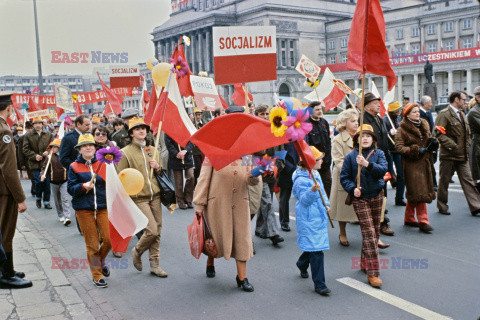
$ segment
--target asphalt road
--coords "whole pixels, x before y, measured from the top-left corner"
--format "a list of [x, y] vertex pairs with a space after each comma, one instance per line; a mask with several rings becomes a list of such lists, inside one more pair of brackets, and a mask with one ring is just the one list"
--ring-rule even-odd
[[[247, 263], [247, 275], [256, 292], [246, 293], [237, 288], [235, 280], [236, 272], [234, 260], [216, 259], [216, 278], [208, 279], [205, 275], [206, 258], [195, 259], [190, 255], [186, 228], [193, 220], [193, 210], [177, 211], [171, 214], [164, 208], [161, 248], [161, 266], [170, 275], [165, 280], [150, 275], [148, 269], [148, 254], [143, 255], [144, 271], [139, 273], [132, 265], [130, 251], [137, 239], [132, 239], [127, 253], [117, 268], [112, 268], [108, 289], [97, 289], [127, 319], [384, 319], [409, 319], [422, 318], [439, 319], [443, 316], [459, 319], [477, 319], [480, 315], [479, 291], [480, 275], [480, 243], [479, 239], [480, 217], [471, 217], [457, 178], [449, 190], [451, 217], [437, 214], [435, 202], [428, 206], [430, 222], [435, 229], [430, 235], [403, 226], [403, 207], [394, 206], [391, 195], [387, 205], [395, 237], [382, 237], [391, 247], [380, 252], [385, 268], [381, 272], [383, 285], [381, 290], [368, 291], [366, 275], [358, 269], [352, 268], [352, 259], [360, 257], [361, 235], [359, 225], [346, 225], [350, 247], [341, 247], [338, 240], [338, 225], [329, 231], [331, 249], [325, 252], [325, 268], [327, 285], [332, 291], [329, 297], [320, 296], [313, 291], [313, 281], [300, 278], [295, 262], [301, 253], [296, 244], [295, 222], [291, 221], [292, 232], [280, 232], [286, 241], [274, 248], [270, 241], [254, 237], [256, 255]], [[36, 209], [33, 197], [28, 197], [27, 202], [30, 214], [46, 229], [59, 240], [73, 258], [86, 258], [85, 245], [73, 222], [70, 227], [64, 227], [56, 218], [55, 210]], [[294, 201], [292, 197], [290, 215], [294, 217]], [[28, 191], [29, 181], [23, 181], [24, 188]]]

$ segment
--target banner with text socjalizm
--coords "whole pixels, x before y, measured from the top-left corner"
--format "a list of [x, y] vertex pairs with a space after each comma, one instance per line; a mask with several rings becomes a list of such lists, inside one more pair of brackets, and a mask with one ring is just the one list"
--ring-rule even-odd
[[241, 26], [239, 27], [213, 27], [213, 48], [215, 75], [215, 83], [218, 85], [238, 83], [277, 80], [276, 33], [276, 26]]

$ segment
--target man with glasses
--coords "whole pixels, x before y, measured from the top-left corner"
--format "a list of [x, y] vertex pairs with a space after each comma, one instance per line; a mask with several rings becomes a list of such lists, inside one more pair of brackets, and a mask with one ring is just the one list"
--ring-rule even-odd
[[470, 150], [470, 164], [472, 173], [472, 177], [476, 182], [476, 186], [480, 193], [480, 85], [474, 89], [475, 105], [471, 108], [467, 116], [468, 122], [470, 127], [472, 140], [472, 144]]
[[465, 92], [455, 91], [450, 94], [449, 98], [450, 106], [439, 112], [435, 122], [435, 129], [434, 134], [438, 138], [440, 145], [440, 177], [438, 183], [437, 207], [440, 213], [446, 215], [450, 215], [448, 204], [448, 186], [453, 170], [457, 172], [460, 183], [471, 213], [474, 216], [480, 213], [480, 195], [474, 184], [470, 167], [468, 163], [471, 140], [470, 133], [470, 127], [464, 112], [466, 107], [466, 96]]

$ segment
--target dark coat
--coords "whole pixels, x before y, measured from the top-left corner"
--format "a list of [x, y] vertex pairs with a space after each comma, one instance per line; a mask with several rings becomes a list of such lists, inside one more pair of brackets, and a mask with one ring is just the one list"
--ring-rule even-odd
[[[178, 170], [180, 171], [195, 167], [194, 166], [192, 151], [194, 147], [193, 143], [188, 143], [186, 148], [182, 148], [171, 138], [165, 134], [165, 141], [166, 147], [168, 151], [169, 156], [168, 163], [168, 170]], [[176, 156], [181, 150], [188, 150], [183, 161], [180, 159], [176, 158]]]
[[402, 157], [402, 165], [406, 189], [406, 198], [411, 203], [430, 203], [435, 199], [436, 195], [434, 190], [433, 159], [432, 154], [428, 152], [422, 155], [419, 152], [420, 148], [426, 148], [429, 141], [432, 137], [428, 123], [425, 119], [421, 119], [421, 124], [419, 128], [413, 124], [410, 120], [404, 119], [401, 123], [400, 127], [396, 135], [396, 150]]
[[470, 162], [473, 180], [480, 180], [480, 105], [477, 103], [469, 112], [467, 116], [468, 122], [471, 130], [472, 142], [470, 150]]
[[[383, 151], [387, 161], [387, 163], [390, 159], [390, 154], [388, 144], [388, 132], [386, 127], [385, 122], [382, 118], [377, 115], [375, 117], [365, 111], [364, 116], [364, 124], [368, 124], [372, 126], [375, 134], [377, 138], [377, 148]], [[359, 124], [360, 122], [360, 116], [359, 118]]]
[[95, 181], [95, 187], [88, 194], [83, 188], [83, 183], [87, 183], [91, 180], [92, 176], [90, 169], [86, 164], [86, 162], [80, 154], [76, 161], [72, 163], [68, 171], [67, 191], [72, 197], [72, 206], [74, 210], [90, 210], [90, 211], [107, 208], [106, 197], [106, 165], [101, 163], [94, 157], [92, 160], [92, 170], [95, 172], [99, 166], [104, 166], [99, 171]]
[[434, 125], [434, 121], [432, 113], [430, 110], [425, 112], [421, 108], [420, 110], [420, 117], [428, 122], [431, 134], [432, 132], [433, 134]]
[[[394, 142], [395, 140], [395, 136], [391, 136], [390, 133], [389, 133], [392, 128], [392, 125], [386, 115], [383, 119], [386, 128], [388, 133]], [[394, 125], [394, 129], [398, 129], [402, 120], [402, 117], [399, 116], [395, 117], [390, 114], [391, 119]], [[395, 146], [393, 142], [389, 139], [388, 140], [388, 144], [389, 150], [391, 153], [395, 153]]]
[[[369, 166], [361, 169], [360, 185], [362, 189], [361, 192], [361, 198], [372, 198], [378, 195], [383, 189], [385, 185], [384, 177], [388, 169], [388, 164], [386, 160], [385, 155], [382, 150], [378, 149], [368, 158]], [[345, 191], [353, 196], [354, 190], [357, 186], [356, 179], [358, 171], [358, 165], [355, 158], [359, 155], [359, 150], [357, 149], [348, 154], [345, 158], [340, 176], [340, 182]], [[366, 158], [372, 149], [364, 149], [362, 152], [364, 157]]]
[[289, 189], [293, 187], [293, 183], [292, 176], [295, 171], [300, 160], [300, 158], [292, 142], [284, 145], [285, 149], [287, 152], [284, 163], [284, 168], [278, 173], [277, 178], [277, 187]]
[[59, 154], [60, 161], [63, 166], [68, 170], [70, 164], [74, 162], [77, 158], [79, 154], [77, 149], [75, 147], [78, 143], [78, 139], [80, 135], [75, 129], [66, 133], [63, 138], [61, 144]]
[[440, 144], [440, 160], [448, 160], [464, 162], [468, 160], [468, 154], [471, 142], [470, 131], [467, 119], [464, 114], [462, 116], [464, 120], [464, 125], [460, 120], [450, 106], [439, 112], [435, 122], [435, 126], [441, 126], [445, 128], [447, 134], [442, 134], [435, 129], [434, 134], [437, 138]]
[[[51, 176], [50, 177], [50, 182], [54, 184], [62, 184], [67, 181], [67, 171], [60, 162], [59, 157], [59, 155], [55, 153], [52, 154], [51, 162], [47, 170], [47, 175]], [[46, 166], [48, 162], [48, 157], [46, 157], [42, 165], [41, 174], [42, 175], [44, 174]]]
[[25, 156], [28, 160], [29, 165], [32, 170], [40, 170], [42, 162], [45, 157], [40, 161], [36, 161], [36, 155], [41, 155], [47, 150], [48, 146], [53, 139], [53, 135], [48, 131], [42, 130], [39, 135], [35, 130], [32, 130], [26, 134], [23, 143], [23, 151]]
[[318, 150], [325, 153], [323, 160], [323, 166], [330, 166], [332, 161], [331, 152], [331, 146], [330, 131], [328, 121], [321, 117], [318, 121], [311, 118], [311, 117], [305, 121], [312, 124], [312, 130], [306, 135], [305, 139], [307, 143], [311, 146], [315, 146]]

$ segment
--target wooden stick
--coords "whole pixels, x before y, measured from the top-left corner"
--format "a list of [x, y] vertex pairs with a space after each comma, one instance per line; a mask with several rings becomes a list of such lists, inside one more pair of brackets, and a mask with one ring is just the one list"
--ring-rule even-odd
[[47, 163], [43, 176], [42, 175], [43, 179], [46, 179], [46, 176], [49, 165], [50, 165], [53, 152], [53, 147], [52, 149], [49, 154]]
[[249, 113], [248, 108], [248, 83], [245, 83], [245, 89], [244, 87], [245, 91], [245, 113], [249, 114], [247, 113]]
[[348, 96], [348, 94], [345, 95], [345, 96], [347, 100], [352, 106], [354, 109], [355, 107], [355, 105]]
[[[362, 90], [361, 107], [360, 126], [359, 125], [360, 130], [359, 141], [359, 155], [362, 155], [362, 144], [363, 132], [362, 128], [364, 121], [364, 112], [365, 92], [365, 85], [366, 77], [364, 72], [362, 79]], [[357, 182], [357, 188], [360, 188], [360, 183], [361, 183], [360, 179], [361, 175], [361, 165], [358, 165]]]
[[[318, 190], [318, 192], [322, 201], [322, 203], [324, 206], [326, 210], [328, 218], [332, 228], [334, 228], [334, 226], [331, 218], [329, 213], [328, 212], [326, 203], [322, 193], [321, 194], [321, 190]], [[309, 172], [313, 179], [315, 184], [317, 184], [318, 183], [316, 179], [314, 174], [313, 174], [312, 170], [309, 170]]]

